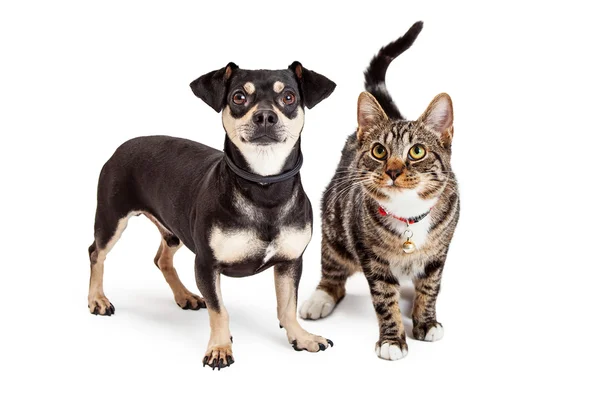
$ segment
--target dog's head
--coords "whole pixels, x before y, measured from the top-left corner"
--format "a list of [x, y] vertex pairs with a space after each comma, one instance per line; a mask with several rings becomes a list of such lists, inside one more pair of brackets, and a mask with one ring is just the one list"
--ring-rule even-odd
[[305, 68], [298, 62], [294, 62], [286, 70], [243, 70], [233, 63], [229, 63], [226, 67], [201, 76], [189, 85], [196, 96], [200, 98], [218, 112], [222, 111], [223, 125], [229, 138], [242, 154], [254, 172], [263, 175], [271, 175], [279, 173], [285, 161], [299, 139], [304, 123], [304, 107], [311, 108], [330, 95], [335, 87], [335, 83], [320, 74]]

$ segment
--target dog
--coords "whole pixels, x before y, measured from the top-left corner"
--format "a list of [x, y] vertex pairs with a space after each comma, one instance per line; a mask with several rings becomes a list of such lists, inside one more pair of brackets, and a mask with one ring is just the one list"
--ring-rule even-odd
[[[219, 276], [246, 277], [274, 266], [278, 319], [294, 349], [318, 352], [334, 345], [332, 341], [305, 331], [296, 319], [297, 292], [302, 270], [302, 255], [312, 236], [312, 206], [302, 187], [299, 171], [303, 161], [300, 146], [300, 137], [304, 123], [305, 108], [312, 108], [330, 95], [337, 86], [331, 80], [294, 62], [285, 70], [243, 70], [234, 63], [201, 76], [190, 84], [193, 93], [221, 115], [226, 134], [223, 152], [193, 141], [166, 136], [137, 137], [122, 144], [102, 168], [99, 179], [93, 243], [89, 248], [91, 271], [88, 304], [91, 314], [111, 316], [116, 310], [103, 292], [103, 273], [106, 256], [118, 240], [131, 216], [145, 215], [157, 226], [162, 239], [154, 261], [172, 290], [177, 304], [183, 309], [208, 308], [211, 331], [203, 365], [221, 369], [234, 363], [228, 313], [223, 303]], [[195, 254], [195, 278], [202, 297], [192, 293], [182, 284], [173, 265], [173, 255], [183, 244]]]

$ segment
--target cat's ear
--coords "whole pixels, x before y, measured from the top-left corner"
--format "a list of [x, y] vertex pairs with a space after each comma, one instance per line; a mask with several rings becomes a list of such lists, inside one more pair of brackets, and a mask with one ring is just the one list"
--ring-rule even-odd
[[302, 97], [303, 103], [308, 109], [312, 108], [330, 95], [334, 91], [336, 84], [325, 76], [305, 68], [304, 68], [300, 62], [294, 61], [288, 68], [293, 72], [302, 93]]
[[388, 117], [374, 96], [367, 92], [362, 92], [359, 96], [358, 101], [357, 114], [358, 124], [357, 137], [360, 141], [363, 136], [375, 126], [380, 123], [387, 121]]
[[189, 84], [194, 94], [214, 109], [215, 111], [220, 112], [224, 106], [228, 83], [234, 71], [238, 69], [238, 67], [234, 62], [229, 62], [226, 67], [213, 71], [201, 76]]
[[445, 147], [450, 147], [453, 136], [453, 110], [452, 101], [449, 95], [445, 93], [441, 93], [435, 97], [429, 105], [427, 109], [418, 119], [440, 136], [442, 142]]

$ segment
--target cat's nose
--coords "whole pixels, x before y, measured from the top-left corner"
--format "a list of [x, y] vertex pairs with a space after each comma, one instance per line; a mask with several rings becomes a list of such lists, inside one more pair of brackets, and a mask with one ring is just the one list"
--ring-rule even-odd
[[393, 181], [397, 180], [395, 179], [402, 174], [402, 169], [389, 169], [391, 170], [386, 170], [385, 172]]

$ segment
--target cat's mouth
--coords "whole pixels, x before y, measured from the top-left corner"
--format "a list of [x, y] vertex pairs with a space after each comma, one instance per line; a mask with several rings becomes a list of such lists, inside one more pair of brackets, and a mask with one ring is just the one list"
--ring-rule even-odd
[[419, 185], [419, 180], [411, 179], [409, 180], [398, 178], [394, 180], [388, 178], [383, 180], [382, 184], [380, 185], [383, 189], [387, 189], [393, 191], [412, 190], [416, 189]]
[[422, 184], [419, 182], [410, 185], [404, 184], [397, 184], [399, 183], [385, 185], [381, 187], [381, 191], [389, 196], [401, 195], [412, 192], [416, 194], [421, 200], [430, 200], [437, 197], [439, 194], [439, 190], [434, 190], [425, 184]]

